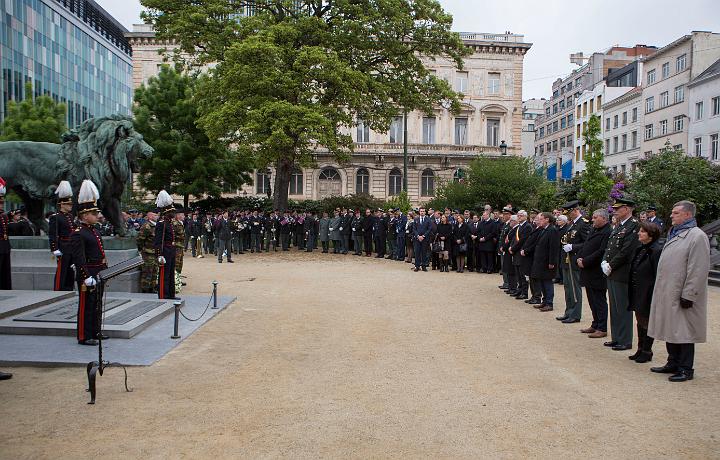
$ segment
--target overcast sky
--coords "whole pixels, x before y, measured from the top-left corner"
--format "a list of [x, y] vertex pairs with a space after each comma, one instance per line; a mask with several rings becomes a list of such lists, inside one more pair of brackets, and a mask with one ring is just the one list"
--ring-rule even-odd
[[[470, 0], [440, 0], [441, 4], [454, 16], [454, 31], [502, 33], [506, 31], [524, 35], [527, 42], [534, 44], [525, 57], [523, 91], [523, 99], [549, 97], [552, 82], [557, 78], [567, 74], [576, 66], [568, 62], [570, 53], [581, 51], [587, 55], [595, 51], [602, 51], [614, 45], [629, 46], [640, 44], [662, 46], [693, 30], [720, 31], [720, 0], [686, 0], [681, 2], [668, 0], [524, 0], [502, 1]], [[95, 0], [129, 29], [140, 20], [139, 15], [142, 8], [139, 0]]]

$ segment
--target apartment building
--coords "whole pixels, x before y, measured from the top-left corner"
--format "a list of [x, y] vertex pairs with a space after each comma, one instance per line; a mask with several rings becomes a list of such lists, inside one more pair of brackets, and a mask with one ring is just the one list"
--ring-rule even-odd
[[688, 86], [688, 94], [690, 113], [689, 128], [689, 154], [706, 158], [715, 163], [720, 163], [719, 139], [720, 131], [720, 60], [718, 60], [692, 80]]

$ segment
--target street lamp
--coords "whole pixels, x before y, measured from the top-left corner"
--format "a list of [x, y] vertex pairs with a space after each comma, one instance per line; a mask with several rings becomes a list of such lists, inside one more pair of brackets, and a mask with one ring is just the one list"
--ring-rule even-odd
[[502, 140], [499, 147], [500, 149], [501, 155], [503, 156], [507, 155], [507, 145], [504, 140]]

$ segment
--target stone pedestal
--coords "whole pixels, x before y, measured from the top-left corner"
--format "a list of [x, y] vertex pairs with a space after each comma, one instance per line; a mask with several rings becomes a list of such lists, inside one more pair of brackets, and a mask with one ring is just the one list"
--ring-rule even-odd
[[[10, 237], [11, 248], [12, 281], [14, 289], [23, 290], [52, 290], [57, 263], [49, 248], [49, 243], [47, 237]], [[138, 256], [135, 238], [103, 237], [103, 242], [109, 267], [110, 266]], [[132, 271], [125, 273], [110, 281], [107, 286], [107, 292], [140, 292], [140, 268]]]

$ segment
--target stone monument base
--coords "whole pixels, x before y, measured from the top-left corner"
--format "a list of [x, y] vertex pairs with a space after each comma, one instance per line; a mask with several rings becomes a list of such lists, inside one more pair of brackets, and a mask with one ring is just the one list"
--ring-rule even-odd
[[[40, 335], [45, 336], [75, 336], [76, 332], [78, 299], [74, 293], [60, 293], [52, 291], [0, 291], [0, 334]], [[152, 295], [143, 295], [130, 297], [119, 294], [108, 293], [105, 298], [104, 309], [103, 332], [110, 337], [128, 339], [150, 326], [172, 312], [174, 308], [173, 300], [158, 299]]]
[[[12, 281], [14, 289], [23, 290], [53, 290], [54, 280], [57, 263], [49, 248], [49, 243], [47, 237], [10, 237], [11, 248]], [[134, 258], [138, 255], [135, 238], [103, 237], [103, 242], [109, 266]], [[121, 275], [109, 282], [106, 288], [107, 292], [140, 292], [140, 268]]]

